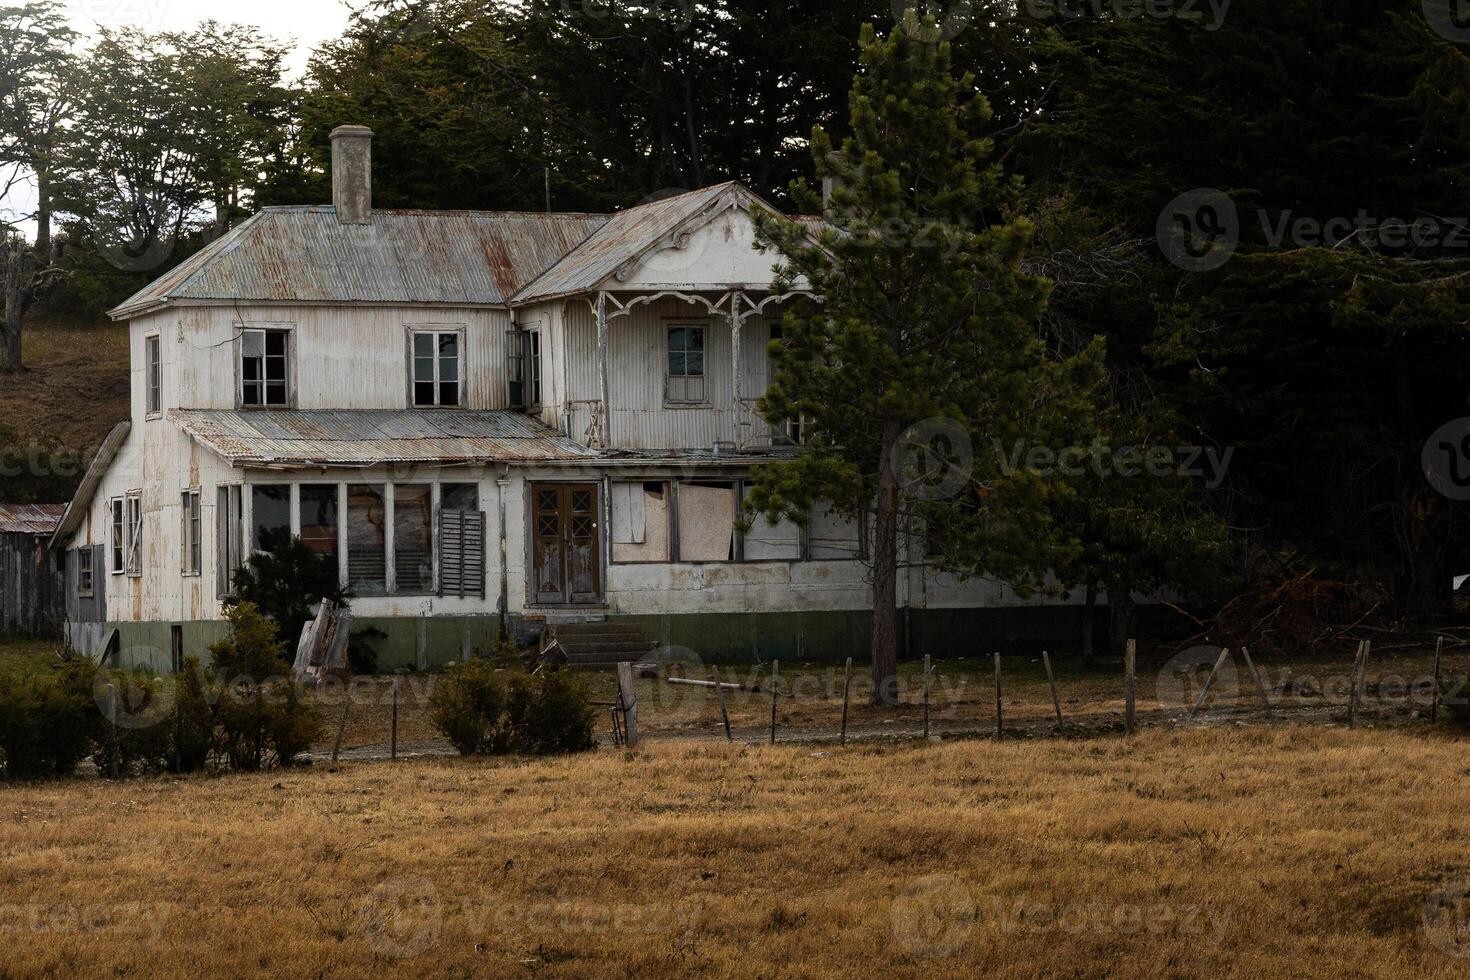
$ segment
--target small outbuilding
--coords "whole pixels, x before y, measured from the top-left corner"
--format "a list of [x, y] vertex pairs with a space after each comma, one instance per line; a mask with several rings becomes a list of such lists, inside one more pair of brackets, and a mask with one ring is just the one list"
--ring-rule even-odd
[[35, 637], [59, 636], [65, 618], [64, 553], [50, 551], [49, 544], [66, 509], [62, 504], [0, 504], [0, 635]]

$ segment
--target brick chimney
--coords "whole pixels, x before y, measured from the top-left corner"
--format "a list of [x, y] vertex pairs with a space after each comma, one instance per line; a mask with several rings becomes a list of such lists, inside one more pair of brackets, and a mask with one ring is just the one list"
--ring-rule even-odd
[[332, 167], [333, 201], [339, 222], [343, 224], [370, 224], [372, 220], [372, 187], [371, 166], [373, 131], [363, 126], [340, 126], [332, 132]]

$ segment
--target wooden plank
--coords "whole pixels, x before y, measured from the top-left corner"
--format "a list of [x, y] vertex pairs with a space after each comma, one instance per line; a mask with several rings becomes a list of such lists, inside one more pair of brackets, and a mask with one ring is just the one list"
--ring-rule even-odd
[[1366, 671], [1366, 666], [1371, 646], [1371, 641], [1362, 641], [1359, 646], [1356, 660], [1354, 677], [1349, 707], [1348, 725], [1350, 729], [1356, 727], [1357, 714], [1360, 703]]
[[1058, 734], [1064, 734], [1064, 725], [1062, 711], [1057, 687], [1048, 651], [1044, 651], [1042, 655], [1043, 661], [1047, 675], [1051, 694], [1054, 705]]
[[733, 734], [728, 712], [727, 701], [725, 693], [726, 685], [720, 682], [720, 675], [718, 667], [713, 668], [715, 680], [714, 684], [717, 695], [727, 742], [733, 742]]
[[779, 694], [779, 659], [773, 662], [771, 688], [771, 711], [770, 744], [775, 745], [777, 734], [777, 718]]
[[840, 744], [845, 746], [847, 742], [850, 700], [851, 683], [853, 664], [853, 659], [849, 657], [846, 662], [844, 688], [841, 736]]
[[1273, 717], [1273, 710], [1264, 681], [1254, 663], [1249, 652], [1248, 647], [1242, 646], [1242, 654], [1268, 718]]
[[1136, 640], [1130, 638], [1126, 643], [1125, 652], [1126, 694], [1125, 727], [1128, 734], [1133, 734], [1136, 730], [1136, 669], [1137, 647]]
[[630, 662], [619, 662], [618, 669], [619, 695], [624, 717], [625, 741], [629, 748], [637, 747], [639, 736], [637, 723], [638, 701], [634, 673], [634, 665]]
[[1442, 656], [1444, 641], [1444, 635], [1439, 635], [1437, 639], [1434, 667], [1434, 681], [1431, 705], [1430, 719], [1432, 724], [1437, 723], [1440, 698], [1441, 698]]
[[925, 655], [923, 672], [923, 737], [927, 740], [930, 735], [930, 709], [931, 659], [930, 655]]
[[1214, 665], [1198, 698], [1188, 716], [1189, 720], [1193, 720], [1197, 715], [1211, 691], [1217, 676], [1230, 654], [1230, 649], [1224, 648]]
[[994, 655], [995, 679], [996, 729], [996, 739], [1003, 739], [1003, 714], [1002, 691], [1002, 675], [1001, 654], [997, 651]]

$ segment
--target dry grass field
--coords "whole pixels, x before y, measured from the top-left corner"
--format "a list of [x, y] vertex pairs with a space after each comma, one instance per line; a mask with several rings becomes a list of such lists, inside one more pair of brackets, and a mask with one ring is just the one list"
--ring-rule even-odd
[[29, 325], [23, 335], [23, 358], [29, 371], [0, 385], [0, 432], [6, 432], [18, 445], [47, 447], [65, 447], [85, 454], [99, 445], [113, 424], [129, 414], [129, 372], [128, 331], [125, 325], [108, 324], [95, 326]]
[[1147, 731], [1137, 738], [767, 748], [680, 741], [543, 762], [432, 760], [337, 765], [253, 776], [144, 780], [114, 786], [95, 780], [0, 788], [0, 976], [687, 976], [1464, 976], [1469, 959], [1470, 742], [1431, 732], [1288, 726]]

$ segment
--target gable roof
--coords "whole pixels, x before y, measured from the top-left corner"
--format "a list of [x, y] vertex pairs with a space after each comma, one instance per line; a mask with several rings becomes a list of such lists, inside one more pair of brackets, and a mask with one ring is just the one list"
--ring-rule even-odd
[[598, 451], [582, 446], [520, 412], [500, 411], [361, 410], [264, 412], [209, 410], [173, 410], [168, 418], [197, 442], [234, 465], [250, 467], [287, 467], [320, 466], [366, 467], [396, 464], [472, 464], [494, 462], [576, 461], [598, 457]]
[[682, 235], [730, 208], [763, 208], [777, 214], [776, 209], [739, 182], [728, 182], [618, 212], [562, 260], [516, 294], [513, 301], [520, 303], [550, 299], [592, 290], [626, 266], [660, 245], [675, 246]]
[[110, 312], [113, 319], [126, 319], [178, 301], [349, 303], [498, 306], [561, 259], [609, 220], [604, 215], [495, 212], [377, 210], [370, 224], [350, 225], [339, 223], [334, 207], [265, 208]]

